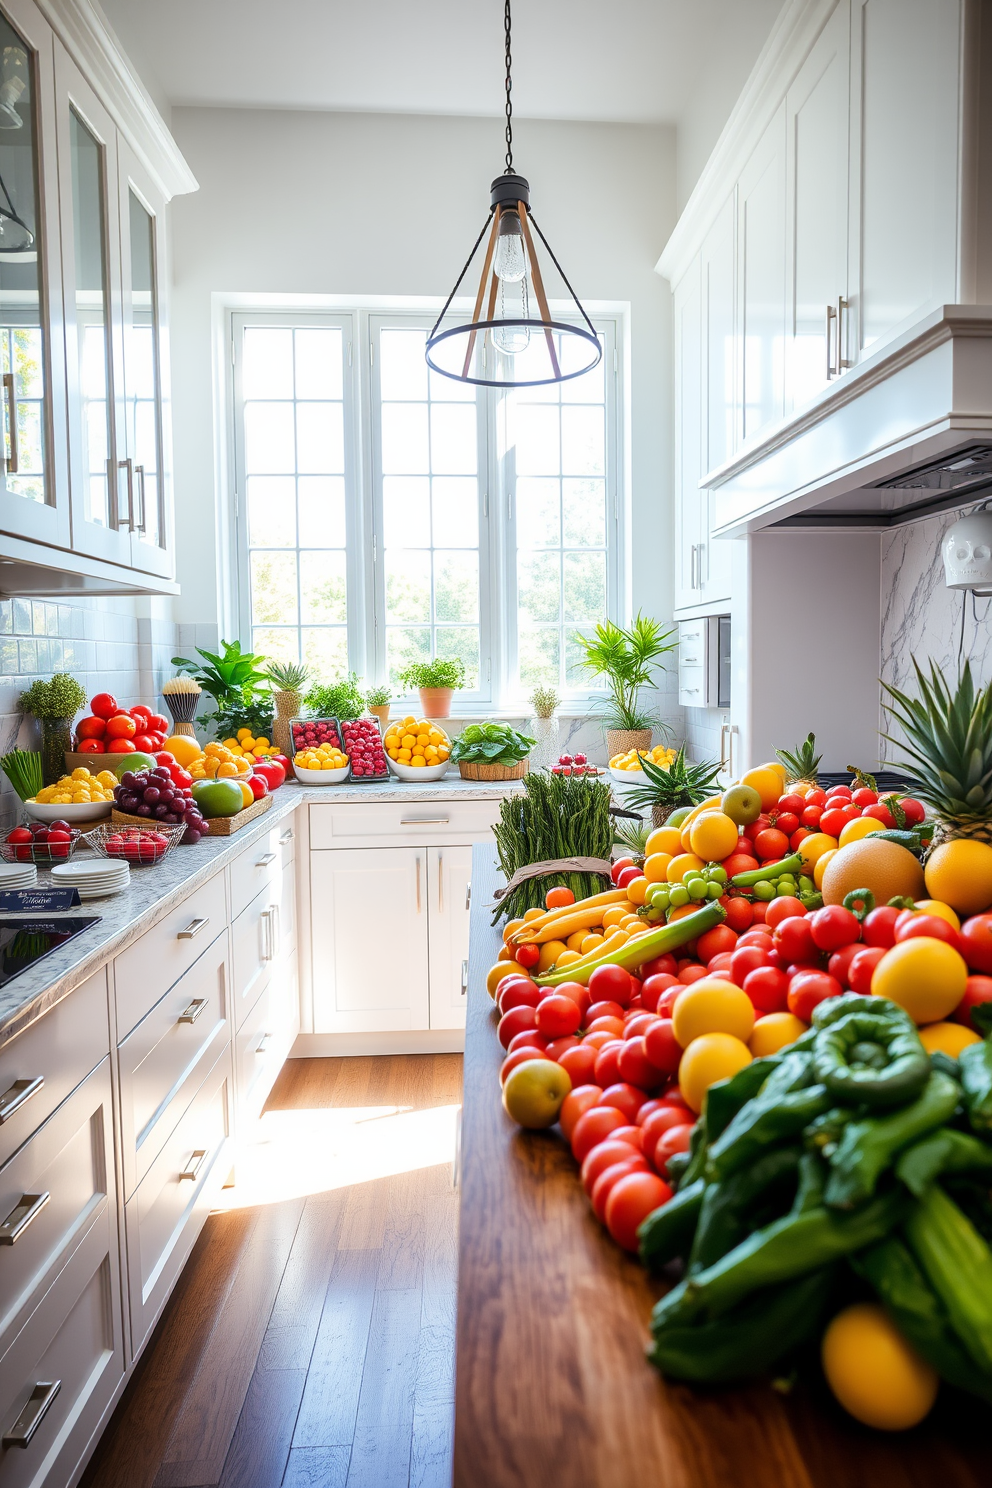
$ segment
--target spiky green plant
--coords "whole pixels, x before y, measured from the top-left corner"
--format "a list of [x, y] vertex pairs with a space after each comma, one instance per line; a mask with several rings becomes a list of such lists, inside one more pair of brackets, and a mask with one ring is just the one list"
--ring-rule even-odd
[[622, 847], [627, 853], [638, 861], [642, 861], [645, 857], [647, 840], [653, 828], [652, 823], [641, 820], [614, 817], [614, 835], [616, 844]]
[[306, 683], [308, 675], [308, 669], [305, 664], [298, 663], [274, 661], [269, 664], [266, 676], [276, 691], [300, 692]]
[[648, 758], [642, 758], [641, 765], [646, 783], [624, 793], [624, 801], [631, 809], [651, 811], [664, 818], [677, 809], [694, 806], [703, 801], [718, 788], [718, 777], [721, 767], [718, 762], [686, 763], [684, 744], [668, 767], [655, 766]]
[[960, 837], [976, 839], [992, 845], [992, 686], [977, 689], [967, 660], [952, 692], [936, 663], [931, 658], [929, 679], [914, 658], [913, 663], [920, 696], [913, 698], [887, 683], [882, 684], [890, 700], [883, 707], [904, 733], [902, 740], [884, 732], [882, 737], [906, 757], [902, 764], [913, 794], [932, 809], [939, 822], [934, 841]]
[[788, 784], [807, 783], [815, 787], [817, 783], [817, 773], [823, 757], [815, 752], [815, 734], [811, 731], [802, 743], [790, 750], [776, 750], [777, 757], [789, 773]]
[[577, 632], [574, 639], [583, 652], [580, 665], [592, 678], [606, 676], [609, 693], [605, 720], [608, 728], [624, 731], [636, 731], [653, 725], [656, 720], [639, 705], [639, 690], [651, 683], [664, 655], [678, 649], [677, 629], [665, 630], [661, 622], [638, 614], [627, 629], [608, 619], [596, 626], [590, 637]]

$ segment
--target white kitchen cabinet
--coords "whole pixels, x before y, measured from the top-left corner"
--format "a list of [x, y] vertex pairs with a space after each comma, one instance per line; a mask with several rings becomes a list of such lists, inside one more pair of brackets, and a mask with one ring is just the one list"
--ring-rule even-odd
[[427, 855], [428, 915], [428, 951], [430, 998], [430, 1027], [437, 1029], [464, 1027], [467, 990], [472, 846], [429, 847]]
[[702, 329], [704, 358], [703, 375], [705, 425], [704, 432], [705, 469], [712, 469], [724, 463], [734, 452], [738, 444], [737, 331], [735, 311], [736, 281], [736, 194], [735, 190], [727, 197], [705, 239], [701, 250]]
[[701, 512], [705, 504], [705, 494], [700, 491], [699, 482], [702, 469], [703, 391], [701, 264], [697, 255], [674, 290], [675, 404], [676, 563], [676, 609], [691, 606], [700, 601], [700, 572], [699, 549], [702, 538]]
[[740, 310], [738, 365], [742, 436], [745, 441], [784, 415], [785, 261], [785, 159], [786, 149], [785, 104], [776, 112], [741, 174], [737, 189], [738, 287]]

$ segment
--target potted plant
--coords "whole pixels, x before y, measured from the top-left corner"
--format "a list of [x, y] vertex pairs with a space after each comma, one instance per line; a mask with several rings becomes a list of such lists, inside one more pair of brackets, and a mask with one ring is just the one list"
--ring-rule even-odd
[[411, 664], [398, 674], [400, 683], [410, 689], [417, 688], [419, 692], [423, 716], [428, 719], [449, 717], [453, 691], [463, 688], [465, 684], [465, 665], [460, 659], [435, 659], [429, 662]]
[[304, 706], [313, 717], [326, 719], [351, 720], [361, 717], [365, 710], [366, 700], [357, 674], [352, 672], [345, 677], [332, 682], [313, 685], [303, 699]]
[[374, 686], [366, 693], [366, 707], [369, 713], [379, 718], [383, 733], [388, 723], [391, 700], [391, 690], [383, 686]]
[[249, 728], [254, 736], [270, 736], [273, 722], [273, 699], [268, 674], [261, 668], [267, 663], [263, 656], [241, 651], [240, 641], [222, 642], [223, 651], [221, 656], [198, 647], [197, 654], [204, 659], [202, 663], [179, 657], [172, 657], [172, 664], [192, 676], [216, 702], [215, 711], [201, 716], [200, 722], [212, 728], [218, 738], [235, 736], [240, 728]]
[[50, 680], [37, 680], [20, 696], [19, 703], [22, 711], [38, 718], [42, 726], [42, 768], [44, 785], [55, 784], [65, 773], [65, 755], [72, 748], [72, 725], [75, 715], [86, 705], [87, 697], [84, 688], [68, 673], [60, 672], [53, 675]]
[[308, 676], [306, 665], [296, 663], [272, 662], [268, 668], [267, 677], [274, 689], [275, 715], [272, 727], [273, 742], [283, 755], [291, 760], [294, 752], [289, 721], [300, 713], [301, 695]]
[[651, 746], [654, 718], [640, 706], [639, 691], [651, 683], [662, 657], [677, 648], [677, 629], [664, 630], [661, 623], [638, 613], [629, 627], [624, 628], [609, 620], [597, 625], [590, 637], [579, 633], [574, 637], [584, 652], [581, 664], [592, 678], [606, 676], [609, 695], [606, 707], [607, 748], [609, 759], [632, 749], [647, 750]]
[[486, 722], [481, 724], [469, 724], [453, 742], [450, 758], [459, 765], [459, 772], [463, 778], [477, 780], [505, 780], [522, 778], [528, 771], [528, 755], [536, 740], [518, 732], [507, 723]]
[[535, 768], [549, 767], [557, 761], [560, 753], [559, 745], [560, 725], [556, 712], [560, 699], [558, 694], [552, 687], [538, 686], [531, 695], [529, 700], [534, 713], [528, 723], [528, 732], [534, 735], [535, 743], [531, 758]]
[[721, 768], [719, 762], [687, 763], [685, 759], [685, 746], [681, 745], [675, 759], [666, 767], [656, 765], [646, 758], [640, 763], [646, 783], [624, 793], [624, 805], [643, 813], [651, 811], [653, 826], [663, 826], [671, 813], [682, 808], [696, 806], [720, 789], [718, 778]]

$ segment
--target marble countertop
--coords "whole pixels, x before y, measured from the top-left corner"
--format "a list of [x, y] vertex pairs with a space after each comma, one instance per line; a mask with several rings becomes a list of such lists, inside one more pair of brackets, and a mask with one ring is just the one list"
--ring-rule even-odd
[[[470, 782], [455, 774], [439, 781], [422, 783], [389, 782], [320, 787], [287, 783], [274, 795], [271, 809], [230, 837], [204, 837], [193, 847], [179, 847], [156, 865], [132, 868], [129, 887], [118, 895], [86, 903], [63, 914], [33, 914], [24, 918], [49, 920], [98, 915], [99, 921], [0, 987], [0, 1046], [9, 1042], [153, 926], [179, 903], [301, 806], [312, 803], [412, 800], [498, 799], [519, 786], [519, 782]], [[51, 874], [39, 869], [38, 886], [51, 886]], [[85, 855], [76, 853], [74, 862]]]

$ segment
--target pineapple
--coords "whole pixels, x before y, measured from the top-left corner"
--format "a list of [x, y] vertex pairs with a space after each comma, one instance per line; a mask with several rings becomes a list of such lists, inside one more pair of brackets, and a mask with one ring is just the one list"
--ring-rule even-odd
[[625, 803], [635, 810], [651, 809], [654, 826], [662, 826], [671, 813], [679, 808], [697, 805], [719, 788], [717, 781], [721, 766], [715, 762], [686, 764], [684, 744], [667, 767], [656, 766], [649, 758], [642, 758], [641, 765], [647, 784], [625, 793]]
[[293, 753], [290, 720], [300, 713], [302, 690], [306, 683], [308, 672], [306, 666], [298, 663], [274, 662], [270, 663], [266, 676], [273, 687], [276, 710], [273, 726], [273, 739], [280, 752], [291, 759]]
[[823, 757], [815, 753], [815, 734], [811, 731], [804, 742], [791, 750], [776, 750], [776, 756], [788, 772], [789, 777], [786, 784], [786, 789], [802, 784], [806, 784], [814, 788], [817, 784], [817, 772]]
[[908, 762], [907, 774], [914, 795], [930, 807], [937, 819], [933, 845], [956, 838], [969, 838], [992, 846], [992, 686], [976, 689], [969, 663], [965, 662], [953, 694], [935, 662], [931, 658], [929, 679], [913, 658], [920, 696], [912, 698], [886, 683], [882, 685], [891, 700], [884, 705], [891, 718], [902, 729], [902, 740], [883, 733], [883, 738], [902, 752]]

